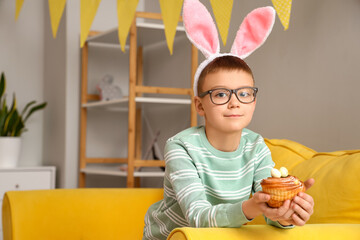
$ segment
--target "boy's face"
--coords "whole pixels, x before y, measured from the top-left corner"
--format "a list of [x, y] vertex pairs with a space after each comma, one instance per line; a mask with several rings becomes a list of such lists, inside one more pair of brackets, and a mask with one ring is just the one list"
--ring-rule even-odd
[[[210, 94], [208, 94], [202, 98], [198, 97], [195, 97], [195, 103], [196, 109], [199, 115], [205, 117], [206, 129], [208, 131], [214, 131], [220, 133], [230, 133], [241, 132], [251, 121], [255, 109], [256, 99], [254, 102], [245, 104], [240, 102], [233, 93], [229, 102], [222, 105], [217, 105], [212, 102], [210, 98]], [[237, 89], [243, 87], [254, 87], [254, 82], [252, 76], [248, 73], [244, 71], [234, 70], [220, 70], [220, 71], [207, 75], [204, 80], [201, 90], [205, 92], [216, 88]]]

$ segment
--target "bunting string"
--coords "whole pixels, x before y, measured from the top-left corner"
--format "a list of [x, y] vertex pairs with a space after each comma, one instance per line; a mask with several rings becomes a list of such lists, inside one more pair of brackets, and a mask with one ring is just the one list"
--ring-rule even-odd
[[[160, 7], [164, 26], [164, 31], [166, 40], [170, 54], [173, 54], [173, 46], [179, 19], [183, 3], [183, 0], [159, 0]], [[125, 47], [131, 24], [133, 20], [139, 0], [117, 0], [118, 33], [119, 41], [122, 50], [125, 51]], [[226, 45], [231, 16], [233, 5], [233, 0], [210, 0], [215, 18], [223, 44]], [[80, 0], [80, 46], [83, 47], [91, 28], [92, 23], [96, 15], [101, 0]], [[58, 29], [66, 4], [66, 0], [48, 0], [49, 6], [49, 11], [53, 37], [56, 38]], [[288, 30], [291, 11], [292, 0], [271, 0], [279, 18], [285, 30]], [[16, 0], [15, 5], [15, 20], [17, 21], [19, 17], [24, 1], [25, 0]]]

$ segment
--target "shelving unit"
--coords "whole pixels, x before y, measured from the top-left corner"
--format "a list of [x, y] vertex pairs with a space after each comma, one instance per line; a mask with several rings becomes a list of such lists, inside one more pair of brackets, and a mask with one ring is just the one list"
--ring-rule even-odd
[[[189, 50], [191, 58], [185, 61], [191, 69], [188, 79], [190, 88], [147, 86], [143, 84], [145, 76], [143, 70], [143, 48], [149, 49], [167, 48], [164, 32], [164, 27], [161, 20], [161, 14], [155, 13], [137, 12], [131, 27], [128, 41], [130, 44], [125, 48], [129, 52], [128, 71], [129, 78], [128, 85], [128, 96], [119, 99], [107, 101], [99, 101], [99, 96], [95, 94], [88, 94], [88, 69], [89, 47], [96, 47], [112, 49], [120, 47], [118, 39], [117, 29], [113, 29], [105, 32], [93, 32], [86, 42], [82, 50], [82, 70], [81, 105], [80, 140], [80, 168], [79, 187], [86, 187], [86, 175], [93, 174], [119, 176], [127, 178], [127, 187], [132, 187], [139, 186], [139, 181], [134, 181], [140, 177], [160, 177], [165, 174], [162, 172], [145, 172], [137, 171], [137, 169], [149, 167], [161, 167], [165, 166], [164, 160], [144, 160], [141, 158], [142, 148], [141, 144], [142, 130], [142, 110], [150, 104], [158, 106], [163, 105], [188, 105], [190, 113], [190, 126], [196, 126], [197, 122], [196, 113], [193, 102], [192, 82], [198, 63], [198, 53], [196, 48], [192, 44]], [[118, 158], [110, 157], [87, 157], [87, 134], [88, 112], [94, 109], [100, 109], [114, 111], [124, 111], [128, 116], [127, 126], [128, 124], [127, 139], [127, 157]], [[175, 41], [184, 41], [187, 39], [183, 27], [178, 26]], [[156, 20], [162, 23], [139, 22], [138, 19], [146, 19], [152, 21]], [[118, 165], [113, 164], [122, 164], [127, 167], [127, 171], [121, 170]]]

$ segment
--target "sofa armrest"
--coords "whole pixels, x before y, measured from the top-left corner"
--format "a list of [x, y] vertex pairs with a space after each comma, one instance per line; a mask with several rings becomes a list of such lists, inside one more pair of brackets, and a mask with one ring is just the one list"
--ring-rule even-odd
[[4, 197], [3, 204], [3, 224], [4, 240], [33, 240], [31, 239], [74, 240], [85, 239], [89, 240], [108, 239], [141, 239], [143, 232], [145, 214], [150, 205], [163, 198], [163, 189], [124, 189], [61, 189], [49, 190], [15, 191], [7, 192]]
[[267, 225], [247, 225], [240, 228], [180, 228], [174, 229], [169, 236], [168, 240], [196, 240], [200, 239], [213, 240], [246, 240], [259, 239], [266, 240], [270, 239], [274, 240], [319, 239], [350, 239], [352, 240], [359, 239], [360, 235], [360, 224], [308, 224], [301, 227], [296, 227], [292, 229], [282, 229]]

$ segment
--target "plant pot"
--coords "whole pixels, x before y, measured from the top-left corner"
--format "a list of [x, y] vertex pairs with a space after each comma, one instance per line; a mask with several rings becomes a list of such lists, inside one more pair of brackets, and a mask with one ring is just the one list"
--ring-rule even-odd
[[0, 137], [0, 168], [14, 168], [18, 166], [19, 159], [20, 155], [21, 145], [21, 138], [19, 137]]

